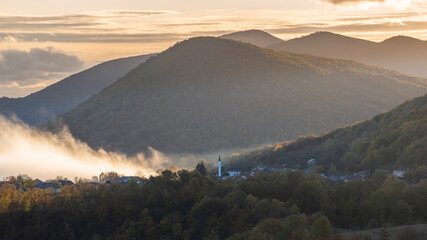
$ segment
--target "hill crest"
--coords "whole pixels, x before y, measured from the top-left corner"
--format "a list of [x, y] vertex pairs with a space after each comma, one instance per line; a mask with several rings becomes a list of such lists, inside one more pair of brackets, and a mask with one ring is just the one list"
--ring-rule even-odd
[[155, 54], [149, 54], [137, 56], [117, 59], [104, 62], [78, 73], [72, 75], [28, 96], [20, 98], [0, 98], [0, 113], [7, 116], [13, 114], [15, 114], [26, 123], [35, 126], [44, 124], [58, 116], [72, 109], [115, 81], [122, 76]]
[[95, 148], [103, 147], [108, 150], [119, 151], [132, 154], [143, 151], [149, 147], [168, 153], [201, 153], [222, 151], [291, 139], [303, 134], [324, 132], [337, 126], [368, 118], [381, 111], [385, 111], [398, 102], [425, 92], [427, 88], [425, 79], [410, 77], [396, 72], [348, 61], [275, 51], [236, 41], [211, 37], [199, 37], [180, 42], [142, 64], [93, 97], [48, 126], [51, 130], [57, 122], [62, 121], [69, 126], [71, 133]]
[[241, 31], [223, 35], [219, 37], [222, 38], [228, 39], [245, 42], [261, 47], [265, 47], [277, 44], [283, 42], [283, 40], [272, 35], [271, 34], [261, 30], [253, 29], [251, 30]]

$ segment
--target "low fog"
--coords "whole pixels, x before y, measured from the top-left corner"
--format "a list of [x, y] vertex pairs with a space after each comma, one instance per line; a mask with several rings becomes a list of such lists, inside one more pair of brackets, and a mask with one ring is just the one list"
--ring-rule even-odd
[[85, 143], [74, 138], [65, 127], [59, 134], [54, 134], [36, 129], [30, 127], [24, 124], [15, 117], [9, 118], [0, 115], [0, 179], [13, 175], [26, 174], [34, 178], [47, 179], [51, 179], [60, 176], [72, 179], [77, 176], [88, 178], [106, 171], [115, 171], [121, 174], [129, 175], [133, 175], [138, 172], [147, 177], [151, 175], [155, 175], [160, 169], [164, 169], [170, 166], [171, 161], [168, 157], [153, 149], [148, 157], [142, 153], [132, 157], [128, 157], [124, 154], [109, 152], [102, 150], [93, 150]]

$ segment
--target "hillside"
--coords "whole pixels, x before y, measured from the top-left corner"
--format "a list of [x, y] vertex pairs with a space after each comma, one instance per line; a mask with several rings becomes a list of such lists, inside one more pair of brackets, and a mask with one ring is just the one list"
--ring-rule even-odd
[[418, 39], [402, 36], [398, 36], [391, 38], [379, 43], [345, 36], [328, 32], [317, 32], [309, 35], [268, 46], [270, 49], [288, 51], [296, 53], [306, 53], [321, 56], [346, 59], [352, 60], [375, 66], [392, 69], [406, 74], [427, 77], [427, 42]]
[[226, 150], [294, 139], [298, 136], [313, 133], [319, 134], [339, 126], [368, 118], [380, 112], [390, 109], [406, 99], [426, 93], [426, 79], [410, 77], [395, 72], [349, 61], [332, 59], [274, 51], [235, 41], [210, 37], [198, 37], [181, 42], [145, 62], [93, 97], [45, 127], [53, 130], [64, 122], [68, 126], [72, 134], [95, 148], [102, 147], [110, 150], [134, 153], [146, 150], [149, 146], [166, 153], [202, 153]]
[[276, 37], [266, 32], [259, 30], [249, 30], [245, 31], [241, 31], [223, 35], [222, 34], [221, 38], [228, 39], [245, 42], [248, 43], [261, 47], [265, 47], [278, 44], [284, 42], [283, 40]]
[[339, 128], [331, 132], [319, 137], [308, 136], [299, 138], [295, 141], [282, 143], [275, 146], [241, 154], [234, 156], [231, 166], [243, 166], [248, 169], [263, 163], [271, 165], [288, 163], [288, 164], [304, 166], [307, 160], [316, 159], [325, 169], [329, 169], [331, 164], [335, 165], [337, 169], [351, 171], [380, 167], [405, 167], [415, 168], [427, 165], [427, 95], [406, 102], [390, 111], [376, 116], [370, 120], [354, 124], [343, 128]]
[[37, 92], [31, 94], [23, 98], [8, 98], [4, 97], [0, 99], [0, 114], [7, 115], [14, 113], [21, 119], [28, 124], [36, 126], [44, 124], [58, 116], [72, 109], [92, 96], [97, 93], [103, 88], [109, 85], [128, 72], [152, 56], [153, 54], [144, 55], [126, 58], [117, 59], [110, 61], [104, 62], [86, 70], [70, 76]]

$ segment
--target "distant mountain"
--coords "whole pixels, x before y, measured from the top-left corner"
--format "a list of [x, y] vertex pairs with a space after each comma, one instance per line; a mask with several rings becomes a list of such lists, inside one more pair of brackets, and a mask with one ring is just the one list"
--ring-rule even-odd
[[304, 53], [328, 57], [347, 59], [356, 61], [375, 66], [389, 68], [407, 74], [419, 76], [423, 77], [427, 77], [427, 42], [417, 39], [403, 36], [399, 36], [391, 38], [379, 43], [348, 37], [341, 35], [328, 32], [317, 32], [309, 35], [275, 44], [268, 46], [270, 49], [288, 51], [296, 53]]
[[427, 95], [406, 102], [390, 111], [376, 116], [370, 120], [337, 129], [319, 137], [308, 136], [299, 138], [295, 141], [282, 143], [272, 147], [268, 147], [251, 152], [235, 155], [229, 167], [244, 167], [249, 169], [262, 163], [271, 165], [282, 164], [299, 165], [304, 168], [308, 159], [316, 159], [318, 164], [323, 165], [324, 169], [329, 169], [332, 164], [339, 170], [347, 170], [353, 172], [361, 170], [387, 166], [391, 168], [398, 168], [399, 166], [415, 168], [419, 166], [427, 166]]
[[276, 37], [266, 32], [259, 30], [249, 30], [245, 31], [241, 31], [228, 34], [221, 36], [221, 38], [228, 39], [250, 43], [257, 46], [261, 47], [265, 47], [278, 44], [284, 42], [283, 40]]
[[0, 98], [0, 114], [7, 115], [14, 113], [26, 123], [34, 126], [44, 124], [58, 116], [72, 109], [92, 96], [97, 93], [103, 88], [109, 85], [155, 54], [149, 54], [138, 56], [118, 59], [104, 62], [86, 70], [70, 76], [37, 92], [31, 94], [23, 98]]
[[52, 130], [62, 123], [68, 125], [72, 134], [95, 148], [101, 147], [110, 150], [134, 153], [146, 150], [149, 146], [166, 153], [205, 153], [293, 139], [298, 136], [313, 133], [319, 134], [339, 126], [368, 118], [380, 112], [390, 109], [406, 99], [427, 93], [427, 80], [403, 75], [397, 72], [368, 66], [356, 62], [275, 51], [236, 41], [210, 37], [200, 37], [183, 41], [156, 56], [151, 58], [88, 100], [45, 127]]
[[422, 40], [406, 36], [400, 35], [398, 36], [392, 37], [383, 41], [382, 43], [385, 44], [393, 45], [398, 46], [406, 46], [407, 48], [416, 47], [425, 47], [425, 46], [427, 43], [427, 42]]

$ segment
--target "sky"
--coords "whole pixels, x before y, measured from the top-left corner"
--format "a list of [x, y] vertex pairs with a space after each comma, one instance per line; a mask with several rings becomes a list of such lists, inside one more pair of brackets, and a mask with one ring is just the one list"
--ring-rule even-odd
[[176, 42], [191, 37], [204, 35], [217, 36], [231, 32], [252, 29], [261, 29], [285, 40], [306, 35], [318, 31], [329, 31], [349, 36], [375, 41], [380, 41], [396, 35], [406, 35], [427, 41], [427, 0], [265, 0], [261, 1], [249, 0], [217, 0], [213, 1], [199, 0], [150, 0], [72, 0], [0, 0], [0, 97], [22, 97], [41, 89], [72, 74], [104, 61], [117, 58], [163, 51]]

